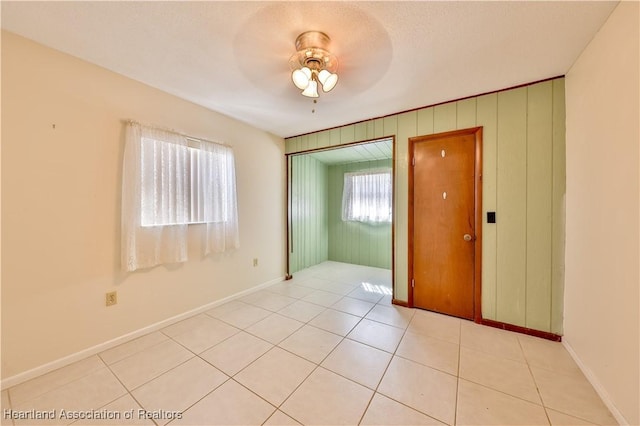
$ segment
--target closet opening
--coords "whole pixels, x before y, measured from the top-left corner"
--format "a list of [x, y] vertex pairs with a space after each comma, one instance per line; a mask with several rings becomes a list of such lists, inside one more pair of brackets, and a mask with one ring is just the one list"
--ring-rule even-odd
[[[372, 140], [286, 154], [287, 174], [287, 279], [297, 278], [321, 269], [338, 281], [352, 282], [359, 281], [361, 287], [390, 298], [393, 294], [395, 197], [395, 138], [391, 136]], [[362, 272], [362, 279], [356, 277], [358, 271]]]

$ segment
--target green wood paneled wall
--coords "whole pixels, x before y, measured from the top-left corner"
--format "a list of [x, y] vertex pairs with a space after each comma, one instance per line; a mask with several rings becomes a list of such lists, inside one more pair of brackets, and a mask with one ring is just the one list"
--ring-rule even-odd
[[348, 222], [342, 221], [342, 201], [345, 173], [369, 169], [392, 168], [392, 159], [386, 160], [358, 162], [335, 165], [330, 165], [328, 169], [328, 201], [329, 245], [329, 260], [383, 268], [391, 269], [392, 246], [391, 229], [391, 224], [371, 224], [356, 222]]
[[[407, 263], [408, 235], [408, 138], [477, 126], [483, 126], [483, 212], [482, 313], [485, 318], [543, 331], [562, 334], [562, 319], [564, 271], [565, 125], [564, 77], [553, 80], [359, 123], [286, 140], [285, 148], [287, 153], [392, 135], [396, 135], [395, 216], [395, 298], [407, 301], [409, 273]], [[497, 224], [486, 224], [486, 211], [496, 211]]]
[[328, 179], [328, 166], [309, 156], [291, 156], [290, 161], [290, 176], [294, 178], [290, 182], [290, 209], [291, 213], [290, 258], [290, 272], [294, 273], [300, 270], [328, 260], [328, 205], [327, 201], [328, 191], [327, 185]]

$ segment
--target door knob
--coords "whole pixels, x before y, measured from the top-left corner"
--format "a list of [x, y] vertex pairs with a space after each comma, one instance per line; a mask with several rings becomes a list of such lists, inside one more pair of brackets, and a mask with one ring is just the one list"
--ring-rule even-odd
[[464, 234], [463, 239], [468, 242], [471, 241], [472, 241], [473, 237], [469, 234]]

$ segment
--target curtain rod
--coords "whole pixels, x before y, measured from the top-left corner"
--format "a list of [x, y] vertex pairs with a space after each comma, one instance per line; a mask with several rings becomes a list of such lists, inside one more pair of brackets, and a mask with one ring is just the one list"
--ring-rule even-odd
[[177, 131], [169, 128], [143, 123], [130, 119], [124, 121], [129, 125], [134, 124], [146, 127], [164, 131], [178, 135], [192, 141], [210, 143], [227, 147], [232, 149], [232, 146], [226, 143], [213, 141], [201, 138], [194, 137]]

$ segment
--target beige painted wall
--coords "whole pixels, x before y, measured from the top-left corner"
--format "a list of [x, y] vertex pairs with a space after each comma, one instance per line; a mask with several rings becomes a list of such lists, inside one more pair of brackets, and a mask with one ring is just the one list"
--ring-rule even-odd
[[639, 75], [639, 22], [640, 4], [636, 2], [621, 2], [599, 32], [571, 68], [566, 77], [567, 115], [567, 203], [565, 313], [565, 341], [573, 350], [584, 366], [629, 424], [640, 424], [640, 379], [639, 248], [639, 195], [640, 94]]
[[[397, 300], [407, 301], [409, 274], [407, 261], [408, 235], [408, 138], [479, 126], [483, 126], [483, 203], [482, 314], [484, 318], [562, 335], [562, 318], [564, 270], [565, 122], [564, 78], [553, 80], [426, 108], [287, 139], [285, 148], [288, 153], [396, 135], [394, 232], [395, 246], [394, 296]], [[497, 224], [486, 224], [486, 211], [496, 211]]]
[[[283, 139], [129, 79], [9, 33], [2, 32], [2, 373], [4, 379], [284, 275], [285, 270], [284, 221], [284, 143]], [[190, 261], [178, 266], [162, 266], [129, 274], [120, 274], [120, 201], [124, 119], [133, 119], [174, 129], [190, 135], [229, 143], [235, 151], [241, 248], [233, 252], [201, 259], [198, 225], [190, 228]], [[118, 305], [106, 308], [104, 304], [105, 292], [118, 290]], [[252, 267], [252, 258], [259, 257], [259, 267]]]

